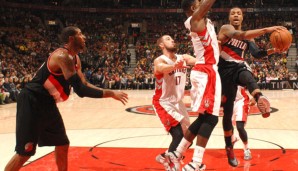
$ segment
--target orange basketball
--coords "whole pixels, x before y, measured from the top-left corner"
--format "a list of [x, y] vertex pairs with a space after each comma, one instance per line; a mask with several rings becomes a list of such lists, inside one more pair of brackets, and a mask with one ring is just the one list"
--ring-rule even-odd
[[291, 45], [292, 40], [292, 36], [291, 34], [288, 30], [282, 29], [284, 30], [275, 31], [271, 33], [270, 37], [270, 41], [273, 47], [281, 50], [282, 51], [288, 50]]

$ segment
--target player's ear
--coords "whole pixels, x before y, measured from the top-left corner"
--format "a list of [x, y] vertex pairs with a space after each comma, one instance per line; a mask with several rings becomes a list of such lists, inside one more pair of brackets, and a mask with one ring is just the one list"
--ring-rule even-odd
[[159, 46], [161, 49], [164, 47], [164, 43], [162, 42], [161, 43], [160, 41]]
[[70, 42], [74, 40], [74, 36], [69, 36], [68, 41]]
[[191, 11], [195, 11], [195, 3], [192, 5], [191, 5], [190, 9]]

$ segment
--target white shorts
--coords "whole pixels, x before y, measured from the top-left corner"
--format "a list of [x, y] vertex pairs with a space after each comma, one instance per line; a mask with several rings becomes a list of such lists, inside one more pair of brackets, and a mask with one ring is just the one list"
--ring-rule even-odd
[[250, 107], [249, 104], [249, 97], [246, 92], [244, 88], [238, 87], [236, 101], [234, 102], [233, 115], [232, 120], [235, 121], [242, 121], [246, 122], [247, 120], [248, 115]]
[[155, 111], [155, 112], [160, 119], [166, 130], [168, 133], [171, 128], [172, 127], [176, 126], [180, 123], [182, 127], [184, 133], [188, 128], [190, 124], [189, 116], [186, 108], [183, 102], [181, 101], [177, 103], [174, 104], [169, 102], [163, 102], [165, 101], [159, 102], [161, 101], [154, 100], [153, 103], [153, 107]]
[[192, 111], [202, 113], [208, 112], [206, 113], [212, 114], [216, 116], [220, 116], [219, 115], [221, 100], [221, 82], [219, 74], [217, 70], [217, 66], [211, 65], [203, 65], [198, 68], [198, 70], [192, 70], [191, 73], [190, 78], [192, 86], [190, 93], [192, 101], [191, 105], [192, 107]]

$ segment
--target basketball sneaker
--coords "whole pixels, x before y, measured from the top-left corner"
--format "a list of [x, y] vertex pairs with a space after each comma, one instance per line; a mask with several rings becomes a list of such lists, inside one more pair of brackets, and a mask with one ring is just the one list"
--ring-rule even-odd
[[168, 171], [172, 171], [171, 167], [170, 166], [170, 161], [168, 161], [168, 159], [163, 156], [160, 154], [156, 156], [156, 161], [164, 166], [165, 170]]
[[231, 166], [236, 167], [238, 166], [238, 162], [234, 154], [233, 147], [226, 147], [226, 153], [228, 158], [228, 162]]
[[252, 157], [251, 153], [249, 149], [245, 149], [247, 150], [244, 150], [244, 160], [248, 160], [252, 159]]
[[170, 152], [166, 153], [165, 158], [166, 158], [170, 159], [168, 160], [174, 165], [171, 167], [172, 171], [180, 171], [182, 158], [181, 152], [180, 154], [178, 151], [173, 151], [175, 152]]
[[206, 165], [204, 164], [199, 165], [195, 163], [193, 161], [189, 163], [182, 168], [182, 171], [204, 171], [206, 169]]
[[257, 105], [259, 109], [262, 114], [263, 117], [266, 118], [270, 116], [270, 105], [269, 101], [266, 97], [262, 95], [263, 96], [260, 96], [257, 102]]

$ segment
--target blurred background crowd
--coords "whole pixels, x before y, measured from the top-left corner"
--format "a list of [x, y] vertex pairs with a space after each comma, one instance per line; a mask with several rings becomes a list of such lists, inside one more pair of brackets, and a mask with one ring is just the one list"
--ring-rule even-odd
[[[179, 54], [193, 54], [193, 48], [188, 33], [183, 24], [186, 17], [180, 8], [181, 0], [124, 0], [46, 0], [0, 0], [1, 5], [0, 28], [0, 104], [15, 102], [18, 94], [28, 81], [30, 81], [39, 67], [47, 58], [53, 50], [61, 46], [58, 40], [58, 35], [63, 27], [73, 25], [80, 28], [87, 38], [87, 49], [79, 55], [82, 62], [82, 70], [89, 82], [106, 89], [154, 89], [153, 60], [162, 53], [156, 45], [156, 41], [161, 35], [168, 34], [172, 36], [177, 44]], [[262, 89], [267, 89], [271, 80], [297, 80], [298, 60], [297, 52], [298, 34], [296, 28], [298, 21], [298, 4], [296, 0], [224, 0], [215, 2], [214, 9], [208, 15], [214, 22], [217, 31], [222, 25], [228, 23], [228, 9], [233, 6], [245, 7], [243, 30], [267, 27], [277, 25], [283, 25], [292, 33], [293, 41], [291, 48], [286, 52], [269, 56], [262, 59], [255, 59], [248, 53], [246, 59], [252, 69], [255, 77]], [[261, 50], [271, 48], [268, 34], [255, 39]], [[190, 88], [190, 83], [188, 78], [186, 89]], [[268, 9], [263, 11], [258, 9]]]

